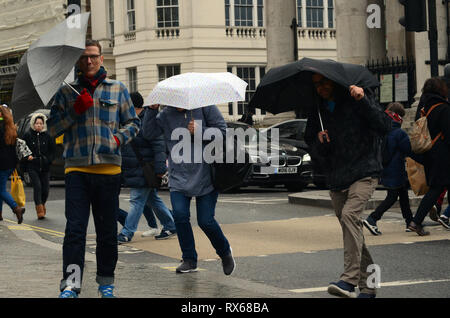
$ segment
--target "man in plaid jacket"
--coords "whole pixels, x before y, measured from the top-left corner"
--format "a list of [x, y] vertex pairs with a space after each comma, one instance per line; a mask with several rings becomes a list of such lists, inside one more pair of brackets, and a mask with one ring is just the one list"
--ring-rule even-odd
[[64, 145], [66, 198], [65, 211], [67, 221], [63, 246], [63, 278], [60, 286], [62, 298], [76, 298], [81, 290], [81, 284], [84, 265], [85, 245], [88, 221], [91, 205], [97, 234], [97, 280], [101, 297], [114, 297], [114, 273], [118, 257], [117, 242], [117, 213], [119, 206], [118, 198], [120, 187], [121, 161], [120, 145], [124, 145], [136, 136], [140, 128], [140, 123], [125, 85], [120, 82], [106, 79], [106, 71], [102, 66], [103, 58], [99, 41], [86, 40], [86, 48], [77, 65], [80, 71], [77, 80], [69, 86], [63, 86], [56, 94], [47, 125], [52, 138], [64, 134]]

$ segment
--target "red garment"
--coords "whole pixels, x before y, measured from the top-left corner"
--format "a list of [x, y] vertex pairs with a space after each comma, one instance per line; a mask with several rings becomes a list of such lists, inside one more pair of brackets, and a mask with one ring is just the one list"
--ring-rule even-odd
[[88, 109], [94, 105], [94, 101], [93, 101], [92, 97], [86, 89], [87, 88], [84, 88], [80, 95], [77, 98], [74, 104], [74, 108], [76, 113], [80, 115], [81, 114], [88, 110]]
[[388, 110], [385, 110], [385, 112], [390, 118], [399, 123], [402, 123], [403, 121], [402, 117], [396, 113], [392, 112]]
[[445, 196], [447, 192], [447, 189], [445, 189], [441, 194], [437, 201], [437, 204], [441, 206], [442, 206]]

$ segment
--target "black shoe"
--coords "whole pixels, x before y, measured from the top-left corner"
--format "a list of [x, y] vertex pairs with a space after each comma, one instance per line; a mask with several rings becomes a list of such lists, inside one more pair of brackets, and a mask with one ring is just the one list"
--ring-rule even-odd
[[363, 220], [363, 222], [364, 226], [368, 229], [370, 233], [376, 236], [383, 234], [379, 231], [379, 230], [375, 222], [369, 217], [365, 220]]
[[162, 240], [167, 239], [175, 235], [176, 235], [176, 231], [162, 230], [160, 234], [156, 236], [155, 237], [156, 240]]
[[440, 216], [438, 220], [438, 221], [444, 228], [449, 229], [450, 229], [449, 222], [449, 218], [448, 218], [444, 216]]
[[21, 224], [23, 221], [23, 214], [25, 213], [25, 209], [24, 207], [20, 207], [18, 206], [13, 209], [13, 213], [16, 215], [18, 222], [18, 224]]
[[436, 222], [438, 222], [438, 216], [439, 218], [438, 209], [435, 204], [431, 209], [430, 208], [429, 215], [430, 219]]
[[230, 247], [230, 253], [222, 258], [222, 261], [223, 271], [226, 276], [231, 275], [234, 271], [236, 267], [235, 261], [232, 254], [232, 250]]
[[176, 268], [176, 273], [182, 273], [197, 272], [197, 265], [195, 261], [186, 259], [187, 260], [182, 260], [182, 264]]
[[416, 225], [412, 220], [408, 226], [408, 227], [411, 231], [415, 232], [420, 236], [425, 236], [430, 235], [430, 232], [424, 230], [423, 226], [419, 225]]

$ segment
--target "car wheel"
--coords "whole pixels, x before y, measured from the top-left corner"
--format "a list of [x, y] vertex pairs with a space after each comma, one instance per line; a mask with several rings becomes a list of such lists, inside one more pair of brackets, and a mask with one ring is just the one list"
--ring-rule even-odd
[[285, 184], [285, 186], [289, 192], [302, 192], [307, 185], [308, 184], [300, 183], [288, 183], [290, 184]]

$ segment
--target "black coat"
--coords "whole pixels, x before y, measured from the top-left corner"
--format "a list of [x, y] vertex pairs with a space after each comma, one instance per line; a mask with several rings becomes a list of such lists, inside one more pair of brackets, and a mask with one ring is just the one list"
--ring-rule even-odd
[[16, 167], [18, 160], [16, 154], [16, 149], [15, 145], [11, 146], [5, 144], [4, 133], [4, 126], [3, 122], [0, 122], [0, 170], [5, 170], [12, 169], [16, 168]]
[[305, 140], [310, 147], [314, 149], [312, 153], [318, 153], [323, 158], [322, 167], [327, 178], [327, 182], [332, 191], [339, 191], [347, 188], [360, 179], [367, 177], [380, 177], [383, 168], [381, 161], [381, 143], [383, 136], [389, 132], [391, 127], [391, 121], [374, 101], [366, 96], [361, 101], [355, 101], [347, 91], [342, 90], [336, 97], [336, 105], [333, 113], [329, 110], [324, 101], [319, 101], [324, 128], [329, 131], [330, 143], [320, 144], [317, 135], [321, 128], [317, 108], [313, 108], [308, 117], [308, 121], [305, 133]]
[[442, 131], [444, 135], [444, 140], [440, 139], [436, 142], [432, 149], [424, 154], [424, 165], [427, 183], [430, 187], [439, 186], [450, 186], [450, 105], [447, 100], [437, 95], [429, 94], [424, 94], [420, 100], [423, 102], [425, 113], [434, 105], [438, 103], [443, 103], [431, 112], [427, 120], [430, 134], [433, 139]]
[[[162, 135], [156, 137], [150, 141], [143, 138], [141, 130], [136, 137], [132, 141], [136, 146], [139, 152], [143, 158], [144, 162], [154, 162], [155, 174], [163, 174], [167, 171], [166, 162], [167, 156], [165, 151], [166, 149], [164, 140]], [[148, 187], [141, 164], [138, 159], [130, 143], [129, 143], [121, 147], [122, 155], [122, 186], [132, 188], [141, 188]], [[138, 117], [142, 120], [144, 118], [145, 112], [151, 113], [150, 117], [155, 117], [157, 113], [153, 111], [149, 108], [145, 108]]]
[[24, 135], [24, 139], [27, 145], [32, 152], [33, 160], [31, 161], [25, 161], [27, 170], [31, 169], [44, 172], [49, 171], [51, 164], [55, 157], [56, 146], [54, 140], [46, 131], [39, 133], [31, 129]]

